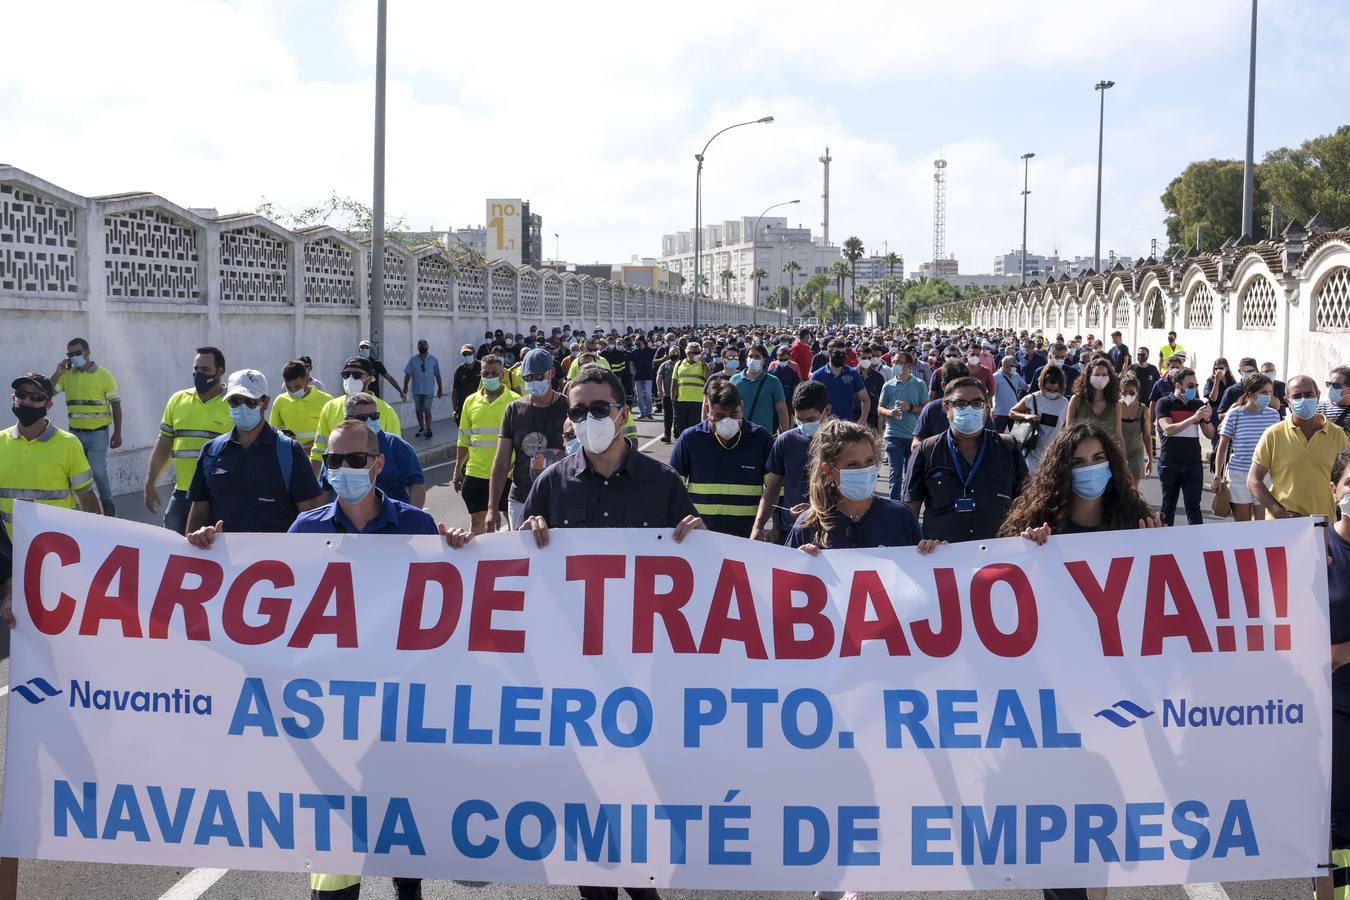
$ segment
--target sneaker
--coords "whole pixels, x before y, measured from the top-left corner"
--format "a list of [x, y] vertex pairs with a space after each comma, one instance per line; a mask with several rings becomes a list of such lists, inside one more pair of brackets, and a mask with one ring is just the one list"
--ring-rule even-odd
[[112, 500], [110, 500], [102, 504], [103, 508], [103, 514], [108, 517], [115, 517], [116, 513], [115, 506]]
[[671, 437], [668, 435], [663, 435], [661, 438], [661, 442], [666, 443], [671, 443]]
[[425, 438], [429, 439], [433, 437], [433, 435], [431, 431], [426, 431], [424, 435]]
[[417, 430], [415, 437], [420, 437], [424, 436], [425, 431], [421, 430]]

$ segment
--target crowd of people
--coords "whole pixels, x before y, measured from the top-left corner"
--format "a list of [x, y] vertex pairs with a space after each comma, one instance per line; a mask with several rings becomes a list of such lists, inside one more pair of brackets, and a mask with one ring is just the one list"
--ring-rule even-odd
[[[426, 481], [414, 444], [402, 437], [397, 411], [380, 396], [381, 381], [414, 404], [418, 441], [432, 438], [432, 403], [443, 396], [442, 366], [422, 339], [398, 383], [365, 340], [339, 370], [341, 392], [327, 393], [303, 356], [276, 373], [285, 389], [275, 392], [261, 370], [228, 368], [220, 348], [196, 348], [189, 387], [170, 395], [143, 483], [146, 509], [160, 510], [159, 477], [172, 464], [175, 484], [162, 512], [163, 525], [208, 550], [221, 532], [442, 534], [452, 549], [497, 529], [529, 530], [542, 548], [552, 528], [671, 528], [676, 541], [698, 528], [817, 553], [824, 549], [907, 547], [941, 555], [944, 545], [1014, 535], [1042, 545], [1051, 535], [1172, 526], [1180, 503], [1188, 524], [1201, 524], [1203, 485], [1209, 481], [1215, 514], [1237, 520], [1320, 515], [1335, 525], [1328, 530], [1337, 752], [1350, 752], [1350, 611], [1350, 367], [1280, 379], [1273, 362], [1213, 360], [1203, 381], [1175, 333], [1158, 349], [1126, 346], [1119, 331], [1101, 338], [973, 328], [749, 327], [584, 330], [562, 325], [523, 333], [485, 332], [482, 344], [464, 344], [448, 381], [457, 435], [453, 484], [470, 517], [466, 530], [439, 524], [425, 511]], [[53, 374], [25, 373], [12, 381], [15, 425], [0, 433], [0, 575], [9, 580], [8, 543], [15, 502], [32, 501], [114, 516], [106, 454], [123, 442], [121, 399], [114, 376], [95, 362], [90, 341], [74, 337]], [[1350, 776], [1335, 776], [1333, 838], [1350, 859]], [[350, 900], [360, 891], [358, 876], [313, 875], [315, 900]], [[637, 423], [660, 417], [662, 442], [673, 445], [666, 465], [637, 447]], [[48, 416], [59, 394], [64, 394], [71, 430], [57, 429]], [[1144, 500], [1140, 485], [1156, 475], [1162, 492], [1157, 510]], [[420, 897], [417, 880], [395, 879], [399, 898]], [[613, 888], [582, 887], [583, 898], [615, 898]], [[1058, 900], [1087, 896], [1076, 888], [1045, 892]], [[631, 888], [631, 897], [656, 897], [650, 888]]]

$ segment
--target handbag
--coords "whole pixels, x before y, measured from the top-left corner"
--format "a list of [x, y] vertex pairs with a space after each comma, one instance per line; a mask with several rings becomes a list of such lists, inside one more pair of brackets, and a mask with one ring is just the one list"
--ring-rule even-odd
[[1214, 492], [1211, 507], [1212, 512], [1219, 518], [1227, 518], [1232, 514], [1231, 499], [1231, 495], [1228, 482], [1224, 481], [1220, 485], [1218, 490]]
[[1011, 436], [1021, 450], [1024, 455], [1034, 450], [1038, 444], [1040, 436], [1040, 428], [1039, 413], [1034, 395], [1031, 398], [1032, 411], [1038, 417], [1033, 421], [1020, 420], [1012, 426], [1010, 432]]

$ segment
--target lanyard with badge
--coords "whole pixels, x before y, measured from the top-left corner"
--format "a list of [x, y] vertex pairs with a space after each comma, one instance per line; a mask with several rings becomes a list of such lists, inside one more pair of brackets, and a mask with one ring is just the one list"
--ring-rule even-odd
[[[953, 470], [957, 478], [962, 484], [963, 494], [969, 494], [970, 487], [983, 461], [988, 443], [987, 435], [982, 433], [980, 446], [973, 464], [968, 472], [965, 471], [964, 459], [952, 439], [950, 429], [946, 434], [946, 441]], [[959, 513], [972, 513], [976, 511], [976, 502], [974, 497], [964, 496], [955, 499], [954, 506], [955, 511]]]

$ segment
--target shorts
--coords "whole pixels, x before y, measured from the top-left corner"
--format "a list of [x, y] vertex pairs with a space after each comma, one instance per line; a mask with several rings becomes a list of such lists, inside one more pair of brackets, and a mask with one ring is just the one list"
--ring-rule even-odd
[[[1234, 470], [1228, 473], [1230, 478], [1229, 485], [1230, 503], [1251, 505], [1257, 502], [1247, 486], [1247, 472], [1238, 472]], [[1265, 483], [1269, 488], [1269, 477]]]
[[[470, 514], [485, 513], [489, 508], [489, 480], [472, 476], [466, 476], [462, 490], [462, 497], [467, 509]], [[511, 486], [509, 478], [504, 483], [497, 505], [498, 510], [503, 512], [507, 511], [507, 503]]]
[[415, 412], [418, 414], [430, 413], [432, 408], [433, 395], [429, 394], [413, 394]]

